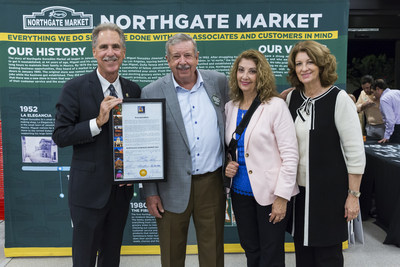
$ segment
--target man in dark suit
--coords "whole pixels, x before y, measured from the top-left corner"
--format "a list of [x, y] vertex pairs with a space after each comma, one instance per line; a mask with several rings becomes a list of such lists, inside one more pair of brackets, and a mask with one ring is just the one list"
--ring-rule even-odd
[[125, 224], [129, 210], [129, 205], [133, 190], [132, 186], [120, 186], [113, 184], [113, 164], [112, 127], [110, 119], [110, 112], [113, 107], [121, 103], [123, 98], [140, 97], [140, 88], [137, 84], [120, 77], [118, 72], [126, 53], [124, 33], [116, 24], [106, 23], [98, 26], [92, 31], [92, 50], [98, 64], [97, 70], [66, 82], [56, 107], [57, 111], [53, 136], [54, 142], [60, 147], [73, 146], [73, 153], [70, 172], [69, 185], [69, 205], [73, 228], [72, 254], [74, 267], [88, 266], [95, 266], [98, 253], [97, 266], [108, 267], [119, 266], [120, 252]]
[[200, 266], [212, 267], [224, 265], [224, 254], [223, 239], [225, 200], [223, 191], [222, 170], [224, 163], [224, 107], [228, 97], [228, 85], [226, 76], [215, 71], [201, 70], [196, 69], [199, 58], [196, 43], [188, 34], [177, 34], [170, 38], [166, 45], [166, 59], [172, 72], [145, 87], [142, 92], [141, 98], [166, 98], [166, 104], [167, 176], [167, 182], [143, 184], [148, 211], [156, 218], [161, 250], [161, 262], [163, 267], [183, 267], [185, 260], [187, 236], [190, 219], [193, 216], [198, 246]]

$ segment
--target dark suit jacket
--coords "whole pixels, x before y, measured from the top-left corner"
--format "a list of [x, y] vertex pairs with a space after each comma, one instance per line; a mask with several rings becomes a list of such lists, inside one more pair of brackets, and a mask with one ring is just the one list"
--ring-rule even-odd
[[[92, 138], [89, 123], [90, 120], [97, 117], [99, 113], [101, 103], [104, 97], [100, 82], [97, 76], [96, 69], [94, 71], [66, 82], [63, 88], [58, 102], [56, 106], [57, 111], [55, 122], [55, 127], [52, 138], [59, 147], [73, 146], [73, 153], [70, 172], [69, 183], [69, 200], [70, 204], [91, 208], [103, 208], [109, 199], [113, 183], [113, 155], [111, 135], [111, 126], [109, 122], [102, 126], [102, 132], [98, 135]], [[121, 77], [120, 80], [124, 98], [136, 98], [140, 97], [140, 87], [135, 83]]]

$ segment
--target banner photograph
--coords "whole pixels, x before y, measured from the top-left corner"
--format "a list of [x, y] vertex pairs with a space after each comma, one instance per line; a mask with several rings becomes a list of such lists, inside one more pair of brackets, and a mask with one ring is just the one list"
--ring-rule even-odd
[[[120, 70], [120, 75], [129, 80], [136, 82], [141, 88], [171, 72], [165, 57], [165, 44], [169, 37], [177, 33], [187, 33], [196, 40], [200, 54], [198, 68], [218, 71], [228, 76], [235, 58], [244, 50], [255, 49], [265, 55], [275, 75], [277, 88], [280, 92], [290, 87], [287, 81], [287, 59], [291, 49], [298, 41], [315, 40], [327, 46], [337, 58], [339, 77], [335, 85], [346, 90], [347, 33], [349, 9], [349, 1], [306, 0], [301, 2], [287, 1], [269, 1], [265, 3], [258, 1], [207, 1], [203, 3], [192, 1], [141, 1], [136, 4], [122, 1], [112, 4], [104, 1], [66, 2], [62, 5], [55, 1], [44, 1], [36, 2], [20, 0], [3, 4], [0, 28], [0, 51], [2, 59], [0, 77], [0, 117], [2, 126], [5, 194], [5, 257], [32, 256], [71, 256], [72, 227], [68, 205], [68, 183], [72, 152], [72, 148], [59, 148], [52, 140], [57, 102], [63, 85], [68, 80], [93, 71], [98, 66], [92, 52], [91, 31], [98, 24], [108, 22], [116, 23], [125, 32], [126, 46], [126, 55]], [[154, 217], [148, 213], [140, 184], [135, 184], [123, 241], [122, 254], [159, 254], [157, 227]], [[226, 202], [225, 227], [225, 252], [242, 252], [230, 200]], [[197, 253], [196, 238], [192, 225], [189, 230], [188, 253]], [[293, 243], [287, 235], [286, 251], [293, 251]]]

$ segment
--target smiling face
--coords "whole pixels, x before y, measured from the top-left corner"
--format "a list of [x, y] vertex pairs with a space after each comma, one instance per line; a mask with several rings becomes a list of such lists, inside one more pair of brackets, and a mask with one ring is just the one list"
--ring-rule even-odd
[[118, 72], [121, 65], [125, 56], [126, 49], [123, 46], [119, 34], [115, 31], [110, 30], [106, 30], [99, 33], [97, 41], [96, 46], [92, 48], [94, 58], [96, 58], [98, 65], [98, 70], [101, 75], [111, 83], [115, 81], [118, 76]]
[[238, 65], [237, 74], [237, 82], [239, 87], [242, 91], [244, 95], [247, 94], [251, 95], [256, 94], [257, 74], [257, 67], [254, 61], [250, 59], [242, 58], [239, 63]]
[[196, 68], [198, 64], [198, 57], [199, 53], [195, 54], [195, 49], [193, 43], [190, 41], [183, 41], [169, 47], [169, 52], [166, 57], [169, 66], [172, 72], [177, 83], [181, 86], [187, 89], [191, 89], [192, 88], [187, 88], [184, 86], [196, 83], [197, 79]]
[[298, 52], [295, 58], [295, 68], [297, 76], [300, 82], [304, 84], [305, 88], [306, 87], [315, 83], [320, 83], [319, 71], [319, 67], [313, 62], [306, 52]]
[[361, 86], [364, 91], [367, 95], [371, 95], [372, 93], [371, 87], [371, 83], [367, 83], [369, 82], [362, 84]]

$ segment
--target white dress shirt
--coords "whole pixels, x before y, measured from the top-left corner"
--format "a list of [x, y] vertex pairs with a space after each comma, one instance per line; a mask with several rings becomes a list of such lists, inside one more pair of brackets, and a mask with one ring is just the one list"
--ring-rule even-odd
[[[103, 77], [102, 77], [97, 68], [96, 72], [102, 88], [104, 97], [110, 95], [110, 91], [108, 89], [109, 85], [110, 87], [110, 82], [109, 82]], [[96, 122], [96, 118], [90, 120], [90, 127], [91, 133], [93, 137], [101, 133], [101, 128], [98, 127]], [[116, 80], [112, 83], [116, 91], [118, 98], [123, 98], [122, 88], [120, 82], [119, 75]]]

